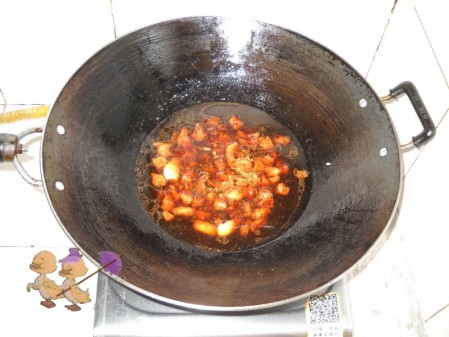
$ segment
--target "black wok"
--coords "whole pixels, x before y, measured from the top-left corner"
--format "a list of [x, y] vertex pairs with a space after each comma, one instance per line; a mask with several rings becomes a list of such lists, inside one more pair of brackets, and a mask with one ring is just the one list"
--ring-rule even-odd
[[[351, 67], [331, 51], [296, 33], [269, 24], [236, 21], [212, 17], [199, 17], [171, 21], [149, 26], [118, 39], [98, 52], [77, 71], [65, 86], [51, 110], [45, 129], [42, 148], [42, 171], [45, 190], [54, 212], [66, 233], [94, 262], [100, 251], [111, 250], [119, 254], [123, 261], [123, 269], [117, 280], [138, 292], [167, 302], [200, 309], [243, 310], [274, 306], [299, 298], [334, 281], [354, 265], [373, 245], [388, 225], [397, 206], [402, 184], [402, 159], [394, 128], [382, 102], [366, 81]], [[232, 252], [201, 249], [170, 236], [148, 215], [139, 197], [136, 186], [135, 167], [140, 146], [148, 134], [166, 118], [177, 111], [196, 104], [216, 101], [236, 102], [259, 108], [273, 116], [301, 140], [311, 174], [308, 181], [308, 195], [300, 216], [289, 229], [275, 239], [257, 247]], [[418, 147], [431, 138], [435, 129], [420, 100], [412, 100], [426, 129], [414, 141]], [[393, 98], [404, 92], [413, 97], [418, 96], [409, 82], [391, 92]]]

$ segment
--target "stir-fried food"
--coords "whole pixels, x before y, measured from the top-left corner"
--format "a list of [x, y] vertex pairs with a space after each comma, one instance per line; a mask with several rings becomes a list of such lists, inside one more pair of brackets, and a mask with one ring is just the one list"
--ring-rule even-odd
[[284, 182], [290, 174], [301, 180], [308, 178], [308, 171], [290, 167], [280, 155], [278, 149], [291, 143], [289, 136], [257, 131], [247, 126], [235, 115], [224, 121], [219, 117], [211, 116], [189, 128], [183, 127], [173, 132], [169, 141], [153, 143], [156, 153], [151, 162], [150, 183], [157, 191], [158, 205], [162, 212], [163, 219], [168, 222], [178, 219], [187, 219], [194, 230], [205, 235], [215, 237], [227, 237], [231, 235], [238, 235], [245, 237], [251, 232], [258, 236], [275, 208], [277, 198], [288, 198], [290, 187]]

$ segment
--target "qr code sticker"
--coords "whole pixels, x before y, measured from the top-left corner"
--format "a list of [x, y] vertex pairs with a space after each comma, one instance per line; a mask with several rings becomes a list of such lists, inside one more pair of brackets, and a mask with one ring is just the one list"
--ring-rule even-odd
[[309, 328], [309, 337], [337, 337], [342, 336], [341, 317], [338, 297], [337, 293], [329, 293], [321, 295], [313, 295], [309, 297], [306, 306], [307, 321]]
[[328, 293], [330, 294], [318, 295], [314, 295], [310, 296], [308, 303], [309, 308], [310, 320], [310, 324], [317, 324], [338, 323], [340, 322], [340, 318], [338, 298], [336, 293]]

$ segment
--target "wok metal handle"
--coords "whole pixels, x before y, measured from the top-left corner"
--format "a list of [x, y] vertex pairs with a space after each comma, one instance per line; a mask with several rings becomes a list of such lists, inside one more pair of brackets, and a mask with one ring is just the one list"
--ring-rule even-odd
[[390, 94], [381, 98], [383, 102], [398, 98], [405, 93], [408, 97], [423, 127], [423, 131], [416, 136], [412, 137], [412, 141], [409, 143], [401, 146], [401, 150], [408, 150], [414, 147], [419, 148], [427, 143], [434, 138], [436, 133], [436, 129], [434, 123], [429, 114], [415, 86], [412, 82], [406, 81], [401, 83], [392, 89], [390, 89]]
[[18, 142], [23, 138], [34, 133], [42, 133], [43, 129], [40, 127], [36, 127], [34, 128], [30, 128], [23, 131], [16, 135], [10, 134], [0, 134], [0, 163], [6, 161], [12, 161], [16, 169], [25, 181], [34, 186], [42, 186], [42, 179], [36, 179], [29, 175], [20, 162], [17, 155], [22, 153], [27, 150]]

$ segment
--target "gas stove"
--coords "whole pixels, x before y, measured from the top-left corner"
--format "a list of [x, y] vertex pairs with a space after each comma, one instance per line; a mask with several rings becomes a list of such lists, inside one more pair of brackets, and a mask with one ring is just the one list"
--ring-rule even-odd
[[244, 312], [237, 312], [213, 313], [187, 309], [167, 304], [144, 296], [127, 288], [104, 274], [99, 274], [98, 279], [94, 326], [94, 337], [153, 337], [184, 336], [207, 337], [224, 337], [231, 336], [240, 337], [247, 336], [256, 337], [260, 336], [281, 337], [293, 336], [298, 337], [351, 337], [353, 328], [346, 278], [342, 278], [322, 293], [275, 308]]

